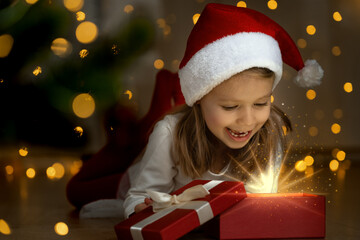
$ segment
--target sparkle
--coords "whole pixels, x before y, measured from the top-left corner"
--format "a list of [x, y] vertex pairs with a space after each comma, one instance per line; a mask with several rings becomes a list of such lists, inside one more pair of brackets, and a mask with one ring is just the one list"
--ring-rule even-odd
[[42, 68], [39, 66], [38, 66], [33, 70], [33, 74], [36, 76], [37, 76], [42, 73]]
[[87, 49], [82, 49], [79, 53], [80, 58], [84, 58], [88, 56], [89, 52]]

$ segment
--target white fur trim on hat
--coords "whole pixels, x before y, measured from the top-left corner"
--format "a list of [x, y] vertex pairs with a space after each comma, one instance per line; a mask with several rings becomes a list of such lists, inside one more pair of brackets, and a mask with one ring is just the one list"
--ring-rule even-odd
[[198, 51], [187, 63], [184, 67], [179, 70], [179, 74], [181, 87], [187, 105], [191, 106], [218, 85], [236, 74], [253, 67], [261, 67], [271, 69], [275, 74], [274, 88], [280, 80], [282, 75], [282, 58], [278, 42], [270, 36], [259, 32], [242, 32], [236, 34], [227, 36], [217, 40], [207, 45]]

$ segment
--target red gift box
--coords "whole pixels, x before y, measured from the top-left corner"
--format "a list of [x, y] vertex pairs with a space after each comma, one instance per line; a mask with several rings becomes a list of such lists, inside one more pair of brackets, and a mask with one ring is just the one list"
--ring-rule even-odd
[[212, 231], [216, 229], [212, 235], [219, 239], [233, 239], [286, 238], [321, 238], [325, 237], [325, 197], [316, 195], [301, 193], [291, 193], [283, 194], [248, 194], [246, 198], [240, 202], [219, 215], [219, 217], [210, 222], [208, 226]]
[[188, 188], [201, 184], [205, 186], [205, 188], [209, 190], [210, 194], [203, 198], [198, 199], [179, 205], [175, 205], [155, 213], [152, 210], [151, 206], [125, 220], [115, 226], [115, 230], [118, 239], [149, 239], [153, 240], [160, 239], [176, 239], [184, 235], [212, 218], [232, 206], [247, 196], [242, 182], [222, 181], [195, 180], [185, 186], [172, 193], [178, 195]]

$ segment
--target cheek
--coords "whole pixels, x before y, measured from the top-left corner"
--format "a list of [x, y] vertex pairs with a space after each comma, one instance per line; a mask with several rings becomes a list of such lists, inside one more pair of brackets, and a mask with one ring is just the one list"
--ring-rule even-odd
[[226, 125], [227, 125], [226, 119], [227, 120], [226, 116], [219, 111], [218, 111], [214, 109], [212, 110], [214, 111], [210, 111], [206, 114], [204, 114], [206, 125], [207, 123], [208, 128], [213, 129], [211, 128], [220, 127]]
[[265, 109], [258, 114], [258, 123], [262, 125], [269, 119], [270, 113], [270, 107], [266, 109]]

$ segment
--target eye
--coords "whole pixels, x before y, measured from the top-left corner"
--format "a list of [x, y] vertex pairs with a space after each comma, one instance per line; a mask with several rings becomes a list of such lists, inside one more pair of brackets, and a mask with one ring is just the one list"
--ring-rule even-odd
[[260, 107], [267, 106], [268, 105], [268, 101], [264, 103], [256, 103], [253, 105]]
[[222, 106], [223, 109], [227, 111], [230, 111], [235, 109], [239, 106], [236, 105], [234, 106]]

